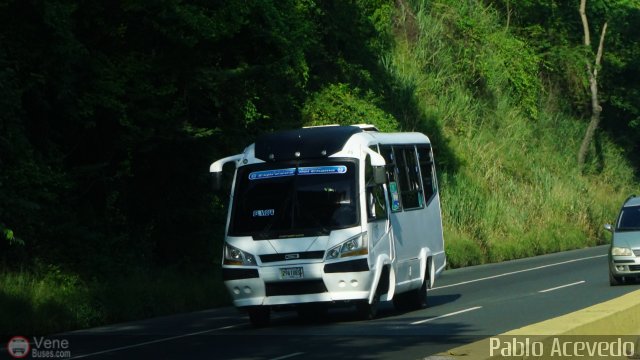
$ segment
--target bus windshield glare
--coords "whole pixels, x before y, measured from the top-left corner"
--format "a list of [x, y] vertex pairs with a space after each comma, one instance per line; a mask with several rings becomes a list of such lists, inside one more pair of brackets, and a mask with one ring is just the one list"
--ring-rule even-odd
[[238, 168], [229, 235], [234, 236], [251, 236], [257, 240], [281, 238], [326, 235], [332, 230], [356, 226], [359, 222], [357, 195], [356, 166], [355, 161], [343, 160], [316, 162], [300, 162], [285, 164], [280, 164], [276, 167], [272, 164], [255, 164]]

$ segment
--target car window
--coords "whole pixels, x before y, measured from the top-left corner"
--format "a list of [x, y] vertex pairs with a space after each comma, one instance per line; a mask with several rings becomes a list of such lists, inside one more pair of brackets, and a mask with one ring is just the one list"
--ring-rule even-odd
[[630, 230], [640, 230], [640, 206], [633, 206], [631, 207], [624, 207], [621, 212], [620, 215], [617, 228], [621, 231]]

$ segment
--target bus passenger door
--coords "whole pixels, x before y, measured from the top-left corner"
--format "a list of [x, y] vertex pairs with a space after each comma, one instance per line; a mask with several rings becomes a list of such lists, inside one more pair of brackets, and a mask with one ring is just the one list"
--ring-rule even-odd
[[373, 174], [373, 169], [370, 156], [367, 156], [365, 160], [364, 178], [365, 188], [365, 200], [367, 216], [367, 231], [372, 253], [370, 259], [375, 262], [380, 255], [387, 255], [389, 259], [392, 259], [392, 243], [389, 218], [388, 213], [388, 201], [385, 189], [383, 184], [376, 184]]
[[376, 259], [380, 254], [387, 254], [390, 259], [393, 259], [392, 243], [389, 218], [388, 218], [386, 194], [382, 184], [372, 185], [367, 187], [366, 195], [367, 201], [367, 230], [369, 239], [373, 253], [372, 259]]
[[370, 261], [375, 262], [380, 269], [376, 268], [376, 273], [380, 276], [377, 289], [381, 301], [387, 301], [393, 298], [395, 292], [396, 282], [396, 277], [393, 263], [395, 258], [394, 243], [393, 234], [387, 209], [389, 204], [385, 189], [381, 183], [373, 186], [368, 186], [366, 191], [367, 205], [367, 214], [368, 218], [367, 227], [368, 236], [371, 243]]

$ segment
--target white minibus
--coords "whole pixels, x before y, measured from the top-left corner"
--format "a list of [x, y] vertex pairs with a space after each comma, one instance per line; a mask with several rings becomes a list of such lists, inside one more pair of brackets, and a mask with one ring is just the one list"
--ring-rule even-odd
[[235, 306], [248, 311], [250, 321], [257, 326], [268, 325], [272, 309], [295, 307], [302, 314], [324, 309], [329, 305], [354, 304], [362, 319], [376, 317], [378, 302], [392, 300], [397, 308], [405, 310], [427, 307], [427, 291], [446, 266], [441, 216], [441, 207], [432, 148], [428, 137], [418, 132], [384, 133], [369, 125], [311, 127], [265, 134], [259, 137], [240, 154], [218, 160], [210, 166], [215, 188], [220, 189], [224, 163], [234, 163], [235, 171], [231, 191], [222, 262], [223, 279]]

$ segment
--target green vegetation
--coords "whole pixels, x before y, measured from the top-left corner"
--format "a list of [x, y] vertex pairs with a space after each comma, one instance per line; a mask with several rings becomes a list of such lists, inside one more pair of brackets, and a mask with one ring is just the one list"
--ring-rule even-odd
[[7, 310], [0, 319], [0, 328], [6, 334], [48, 334], [65, 329], [74, 329], [177, 313], [192, 309], [200, 309], [224, 305], [229, 303], [227, 292], [220, 285], [222, 280], [218, 272], [213, 271], [189, 274], [168, 270], [158, 271], [153, 273], [131, 272], [107, 279], [84, 279], [54, 266], [48, 266], [38, 270], [6, 272], [0, 275], [2, 290], [0, 294], [0, 307]]
[[590, 0], [587, 7], [594, 34], [605, 20], [610, 20], [601, 73], [602, 124], [583, 169], [577, 166], [577, 154], [590, 112], [585, 61], [595, 50], [584, 48], [577, 4], [537, 0], [511, 1], [265, 0], [184, 3], [180, 1], [110, 3], [93, 0], [77, 4], [58, 0], [34, 1], [9, 0], [0, 3], [0, 166], [0, 307], [5, 315], [0, 320], [0, 333], [45, 333], [215, 306], [229, 302], [218, 271], [228, 196], [210, 192], [207, 168], [212, 160], [236, 153], [264, 131], [330, 123], [373, 123], [383, 130], [423, 131], [434, 142], [442, 199], [447, 257], [454, 268], [606, 243], [601, 224], [612, 221], [622, 200], [637, 189], [640, 145], [640, 89], [635, 81], [640, 70], [640, 46], [635, 27], [640, 19], [640, 4], [635, 0]]
[[438, 2], [429, 6], [405, 7], [404, 20], [395, 28], [399, 39], [395, 51], [386, 60], [387, 69], [406, 87], [413, 88], [423, 122], [435, 122], [458, 165], [445, 167], [441, 173], [441, 186], [448, 260], [453, 267], [504, 260], [600, 244], [604, 242], [602, 224], [611, 221], [625, 195], [633, 191], [634, 174], [619, 146], [604, 136], [600, 142], [597, 156], [592, 158], [586, 173], [582, 173], [575, 161], [585, 124], [573, 118], [569, 112], [570, 99], [563, 98], [556, 88], [544, 86], [539, 74], [542, 59], [528, 44], [505, 29], [496, 10], [471, 2]]

